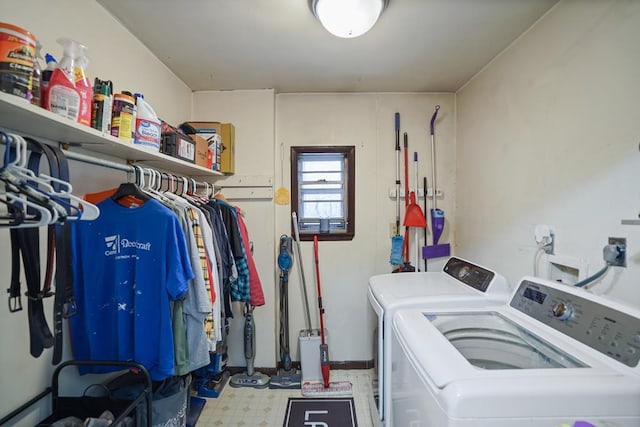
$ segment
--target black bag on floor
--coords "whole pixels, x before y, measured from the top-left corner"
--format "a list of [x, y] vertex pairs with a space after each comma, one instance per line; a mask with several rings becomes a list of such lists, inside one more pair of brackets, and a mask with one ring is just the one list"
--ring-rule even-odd
[[[190, 375], [183, 377], [170, 377], [160, 382], [154, 384], [154, 389], [152, 395], [152, 409], [151, 426], [156, 427], [186, 427], [186, 423], [188, 411], [189, 391], [191, 379]], [[107, 386], [113, 397], [120, 399], [128, 399], [139, 394], [144, 387], [139, 377], [128, 372], [108, 382]], [[147, 425], [147, 413], [145, 405], [139, 405], [136, 411], [136, 426], [141, 427]]]

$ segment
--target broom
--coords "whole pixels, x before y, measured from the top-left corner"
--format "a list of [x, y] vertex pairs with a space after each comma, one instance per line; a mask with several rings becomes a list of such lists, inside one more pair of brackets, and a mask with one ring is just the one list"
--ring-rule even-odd
[[352, 394], [352, 385], [349, 381], [330, 382], [330, 368], [328, 352], [328, 346], [325, 340], [324, 325], [323, 317], [324, 311], [322, 302], [319, 267], [318, 242], [317, 235], [314, 235], [314, 253], [318, 299], [321, 336], [320, 355], [320, 359], [322, 375], [322, 382], [305, 382], [302, 386], [302, 394], [305, 396], [312, 396], [316, 397], [325, 396], [347, 396]]

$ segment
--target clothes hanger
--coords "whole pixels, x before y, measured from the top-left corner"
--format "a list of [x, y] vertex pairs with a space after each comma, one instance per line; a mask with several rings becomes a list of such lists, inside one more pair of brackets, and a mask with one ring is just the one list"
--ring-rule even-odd
[[[21, 213], [17, 223], [2, 224], [1, 227], [14, 229], [46, 226], [54, 222], [53, 218], [52, 211], [37, 203], [35, 203], [11, 193], [7, 193], [3, 196], [7, 199], [5, 201], [0, 198], [0, 202], [5, 203], [15, 208], [18, 203], [24, 206], [22, 208], [18, 208]], [[29, 215], [23, 213], [28, 210], [25, 208], [28, 208]]]
[[137, 201], [143, 204], [152, 198], [141, 189], [144, 185], [144, 175], [141, 171], [143, 169], [136, 165], [133, 165], [136, 183], [128, 182], [122, 183], [111, 197], [111, 199], [117, 202], [123, 200], [131, 207], [136, 204], [135, 202]]
[[[22, 205], [28, 206], [40, 212], [36, 205], [48, 210], [51, 223], [65, 220], [67, 216], [67, 210], [62, 206], [54, 201], [50, 196], [33, 186], [27, 185], [25, 178], [29, 178], [29, 173], [33, 173], [26, 167], [27, 151], [27, 144], [25, 140], [17, 135], [2, 132], [7, 144], [5, 154], [5, 161], [4, 165], [0, 170], [0, 180], [4, 181], [7, 194], [12, 193], [20, 198], [18, 195], [23, 195], [30, 199], [28, 204], [26, 201]], [[11, 152], [15, 152], [15, 158], [11, 159]], [[12, 150], [12, 146], [15, 146], [15, 150]]]
[[[37, 183], [38, 187], [33, 186], [36, 190], [41, 191], [53, 199], [55, 203], [71, 209], [75, 214], [66, 214], [65, 220], [94, 220], [98, 218], [100, 213], [99, 208], [95, 205], [87, 201], [72, 194], [73, 188], [69, 182], [41, 173], [37, 175], [31, 170], [22, 166], [14, 165], [10, 168], [16, 171], [17, 176], [23, 177], [28, 185], [32, 182]], [[21, 135], [12, 135], [23, 147], [27, 147], [27, 143]], [[22, 150], [22, 154], [20, 160], [26, 160], [26, 151]], [[56, 190], [53, 186], [53, 183], [59, 184], [60, 189]], [[76, 202], [75, 206], [71, 201]]]
[[[20, 191], [13, 182], [14, 180], [7, 168], [12, 165], [20, 165], [21, 159], [26, 158], [26, 141], [18, 139], [12, 139], [10, 134], [0, 131], [0, 135], [3, 139], [5, 143], [5, 147], [4, 165], [0, 170], [0, 175], [5, 178], [12, 178], [8, 180], [2, 179], [6, 183], [4, 197], [0, 198], [0, 202], [6, 205], [9, 209], [11, 216], [4, 218], [12, 220], [7, 223], [2, 224], [3, 227], [17, 228], [38, 227], [47, 225], [57, 220], [57, 212], [47, 204], [38, 203], [30, 201], [19, 195]], [[12, 143], [15, 144], [15, 158], [11, 161]]]
[[149, 168], [145, 170], [149, 173], [149, 179], [148, 183], [147, 188], [142, 190], [148, 193], [152, 196], [160, 200], [165, 203], [170, 203], [169, 199], [159, 191], [158, 182], [161, 183], [160, 173], [154, 169]]

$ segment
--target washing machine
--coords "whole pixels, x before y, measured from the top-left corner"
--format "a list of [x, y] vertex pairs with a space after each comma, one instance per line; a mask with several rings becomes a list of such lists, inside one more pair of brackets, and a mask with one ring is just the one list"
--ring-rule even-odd
[[511, 298], [505, 304], [481, 308], [453, 306], [449, 307], [397, 310], [392, 321], [392, 356], [395, 361], [392, 374], [390, 418], [392, 426], [455, 427], [504, 427], [508, 426], [547, 427], [574, 426], [619, 427], [640, 427], [640, 311], [592, 294], [586, 290], [537, 278], [525, 277], [519, 283]]
[[377, 316], [377, 326], [374, 334], [375, 372], [370, 399], [370, 410], [373, 420], [379, 420], [378, 425], [388, 425], [388, 408], [391, 401], [391, 396], [387, 387], [391, 377], [391, 367], [393, 363], [390, 353], [391, 320], [391, 316], [401, 307], [423, 307], [427, 305], [434, 307], [453, 305], [479, 307], [506, 301], [512, 292], [504, 276], [489, 269], [458, 257], [450, 257], [441, 271], [385, 274], [373, 276], [369, 279], [368, 299]]

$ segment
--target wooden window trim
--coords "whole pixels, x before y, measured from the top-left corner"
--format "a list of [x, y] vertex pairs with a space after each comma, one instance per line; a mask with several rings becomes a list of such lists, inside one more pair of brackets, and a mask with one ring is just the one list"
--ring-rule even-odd
[[[327, 241], [348, 241], [353, 240], [355, 233], [355, 146], [293, 146], [290, 148], [291, 170], [291, 211], [297, 211], [299, 205], [298, 182], [298, 158], [299, 154], [312, 153], [335, 153], [344, 154], [347, 161], [347, 196], [346, 200], [347, 206], [347, 223], [346, 232], [338, 233], [324, 233], [320, 234], [311, 232], [300, 232], [300, 241], [312, 241], [314, 234], [318, 234], [318, 240]], [[294, 232], [292, 225], [292, 236]]]

